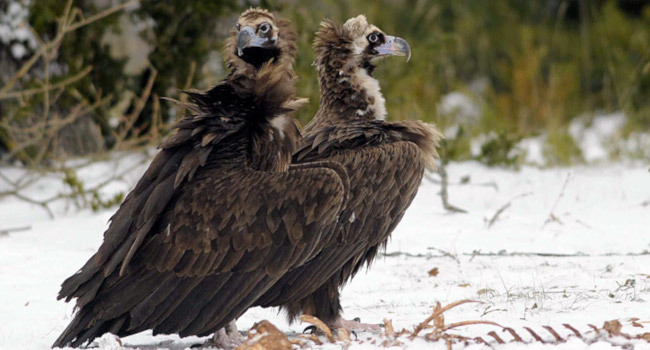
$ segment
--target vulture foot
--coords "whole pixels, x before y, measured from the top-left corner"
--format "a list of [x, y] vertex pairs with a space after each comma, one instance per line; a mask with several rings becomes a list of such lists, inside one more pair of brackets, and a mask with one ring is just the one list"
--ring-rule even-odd
[[347, 320], [340, 318], [330, 325], [330, 328], [334, 329], [343, 328], [347, 330], [351, 333], [364, 332], [379, 333], [381, 330], [381, 325], [377, 324], [369, 324], [361, 322], [360, 318], [356, 318], [352, 320]]
[[237, 329], [235, 321], [233, 319], [226, 327], [222, 328], [215, 332], [213, 337], [202, 344], [198, 344], [198, 346], [194, 346], [192, 347], [209, 348], [215, 348], [227, 350], [231, 350], [235, 349], [243, 343], [244, 339], [241, 334]]

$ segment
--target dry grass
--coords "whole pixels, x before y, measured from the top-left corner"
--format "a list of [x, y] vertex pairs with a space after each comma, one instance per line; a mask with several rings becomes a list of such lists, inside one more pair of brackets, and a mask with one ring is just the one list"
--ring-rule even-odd
[[[407, 342], [418, 340], [434, 343], [444, 342], [447, 348], [463, 347], [473, 344], [493, 345], [511, 343], [529, 344], [533, 343], [552, 344], [564, 343], [576, 338], [587, 344], [598, 342], [606, 342], [619, 346], [633, 346], [633, 341], [650, 342], [650, 332], [633, 335], [623, 331], [623, 324], [618, 320], [607, 321], [600, 327], [590, 324], [586, 325], [590, 330], [581, 332], [573, 325], [567, 323], [563, 324], [564, 329], [556, 329], [550, 326], [544, 326], [540, 329], [535, 330], [529, 327], [524, 327], [518, 331], [511, 327], [506, 327], [488, 320], [469, 320], [450, 323], [445, 322], [444, 313], [463, 304], [481, 302], [473, 300], [462, 300], [443, 306], [437, 302], [430, 316], [410, 330], [404, 329], [396, 333], [391, 320], [385, 319], [382, 333], [376, 339], [370, 338], [363, 340], [356, 339], [352, 340], [348, 331], [344, 329], [331, 330], [324, 322], [315, 317], [307, 315], [302, 316], [301, 321], [314, 325], [322, 335], [310, 334], [301, 334], [292, 339], [265, 320], [255, 325], [247, 341], [237, 349], [291, 349], [289, 344], [305, 348], [309, 348], [326, 344], [336, 344], [345, 349], [354, 343], [368, 343], [376, 347], [405, 346]], [[501, 332], [493, 330], [483, 336], [469, 337], [453, 331], [458, 328], [473, 325], [488, 325], [497, 327]], [[637, 318], [632, 318], [630, 325], [642, 329], [647, 321], [641, 321]], [[275, 338], [277, 342], [270, 341]]]

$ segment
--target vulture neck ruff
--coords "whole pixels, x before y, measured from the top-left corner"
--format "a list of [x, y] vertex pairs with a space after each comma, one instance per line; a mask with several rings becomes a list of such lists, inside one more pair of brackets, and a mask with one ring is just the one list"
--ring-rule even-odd
[[[233, 30], [226, 43], [225, 52], [225, 60], [232, 70], [227, 80], [234, 90], [236, 94], [246, 99], [252, 95], [252, 112], [246, 123], [250, 136], [248, 155], [249, 166], [257, 170], [266, 171], [286, 171], [290, 164], [291, 156], [295, 150], [300, 134], [295, 119], [290, 114], [307, 103], [305, 99], [295, 98], [294, 75], [293, 67], [297, 51], [296, 41], [297, 35], [290, 22], [265, 10], [259, 9], [249, 9], [240, 16], [253, 20], [258, 17], [271, 22], [277, 30], [277, 47], [271, 50], [265, 49], [247, 49], [242, 57], [238, 56], [237, 41], [237, 31]], [[259, 60], [245, 59], [244, 55], [260, 55]]]
[[167, 148], [191, 144], [193, 149], [198, 151], [202, 165], [215, 161], [222, 162], [229, 159], [235, 162], [243, 161], [253, 170], [274, 172], [287, 170], [300, 136], [298, 126], [291, 113], [304, 106], [307, 100], [295, 97], [294, 77], [293, 66], [296, 54], [295, 31], [289, 22], [263, 10], [252, 9], [245, 12], [242, 16], [265, 16], [272, 20], [279, 29], [277, 45], [278, 55], [258, 66], [249, 63], [237, 55], [237, 32], [233, 31], [226, 42], [225, 59], [232, 71], [222, 82], [206, 92], [188, 92], [192, 105], [188, 106], [193, 113], [178, 123], [179, 133], [161, 146]]
[[323, 119], [338, 121], [360, 121], [385, 120], [386, 113], [385, 100], [378, 81], [372, 75], [374, 67], [365, 51], [365, 37], [364, 32], [373, 30], [365, 23], [353, 23], [342, 26], [332, 21], [324, 21], [317, 33], [314, 45], [316, 53], [316, 63], [321, 93], [321, 105], [315, 118], [316, 122]]

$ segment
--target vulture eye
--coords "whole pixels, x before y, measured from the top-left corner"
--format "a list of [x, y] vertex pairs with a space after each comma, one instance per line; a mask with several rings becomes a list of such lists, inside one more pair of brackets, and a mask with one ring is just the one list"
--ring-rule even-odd
[[370, 43], [377, 43], [379, 39], [379, 35], [376, 33], [371, 33], [367, 38]]
[[261, 24], [258, 29], [261, 34], [266, 34], [270, 31], [271, 27], [269, 23], [264, 22], [264, 23]]

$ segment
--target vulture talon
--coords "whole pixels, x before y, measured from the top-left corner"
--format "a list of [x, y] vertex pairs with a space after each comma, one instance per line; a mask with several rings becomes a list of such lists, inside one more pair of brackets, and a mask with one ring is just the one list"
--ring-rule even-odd
[[332, 324], [331, 328], [335, 329], [339, 328], [343, 328], [347, 330], [352, 334], [354, 332], [367, 332], [376, 333], [380, 332], [381, 328], [379, 324], [370, 324], [362, 323], [359, 317], [357, 317], [352, 320], [347, 320], [340, 318]]
[[313, 325], [311, 325], [307, 327], [301, 332], [304, 334], [317, 334], [318, 332], [318, 328], [315, 326]]
[[234, 321], [232, 321], [228, 326], [222, 328], [215, 332], [213, 337], [202, 344], [199, 343], [200, 347], [216, 348], [227, 350], [235, 349], [241, 345], [244, 341], [244, 338], [240, 332], [236, 328]]

